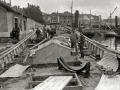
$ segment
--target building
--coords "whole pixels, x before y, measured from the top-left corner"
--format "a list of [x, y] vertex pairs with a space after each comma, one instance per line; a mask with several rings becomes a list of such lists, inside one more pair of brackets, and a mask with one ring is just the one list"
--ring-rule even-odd
[[[62, 25], [69, 26], [73, 26], [73, 23], [75, 23], [75, 16], [73, 13], [71, 16], [71, 13], [67, 11], [63, 13], [54, 12], [51, 14], [45, 14], [43, 15], [44, 19], [47, 23], [58, 23]], [[92, 27], [93, 24], [94, 25], [99, 25], [99, 16], [94, 15], [90, 14], [92, 15], [88, 14], [79, 14], [78, 19], [78, 25], [85, 26], [90, 26], [90, 22]]]
[[47, 25], [48, 24], [51, 22], [51, 14], [45, 14], [44, 12], [43, 16], [45, 16], [43, 18]]
[[20, 35], [22, 35], [28, 33], [30, 29], [36, 28], [41, 26], [41, 24], [29, 18], [24, 14], [23, 15], [23, 10], [18, 6], [11, 7], [11, 6], [10, 4], [0, 0], [0, 37], [10, 37], [10, 33], [14, 27], [15, 29], [20, 28]]
[[19, 26], [20, 27], [22, 31], [26, 31], [27, 29], [26, 25], [27, 27], [27, 16], [23, 15], [22, 13], [22, 9], [18, 8], [20, 7], [14, 6], [13, 8], [9, 5], [6, 3], [2, 1], [0, 1], [0, 30], [1, 34], [0, 32], [0, 37], [10, 37], [10, 33], [14, 27], [16, 30]]
[[79, 14], [79, 17], [78, 22], [80, 26], [84, 27], [88, 27], [89, 28], [95, 25], [99, 26], [99, 16], [94, 15], [90, 14]]
[[62, 25], [66, 25], [65, 26], [67, 25], [72, 26], [72, 20], [74, 15], [72, 14], [71, 16], [71, 13], [67, 11], [63, 13], [54, 12], [50, 14], [44, 14], [44, 20], [48, 23], [58, 23]]

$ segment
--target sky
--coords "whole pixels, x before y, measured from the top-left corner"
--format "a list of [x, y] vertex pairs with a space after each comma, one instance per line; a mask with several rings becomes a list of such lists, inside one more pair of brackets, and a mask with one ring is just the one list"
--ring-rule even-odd
[[[113, 19], [116, 16], [120, 17], [120, 0], [73, 0], [73, 9], [72, 13], [75, 13], [76, 10], [79, 10], [79, 13], [84, 14], [90, 14], [90, 10], [91, 10], [91, 14], [99, 16], [100, 14], [102, 18], [103, 19], [107, 18], [106, 19], [110, 16], [110, 12], [112, 13], [116, 7], [117, 7], [117, 8], [113, 14], [112, 17]], [[41, 11], [47, 13], [51, 14], [53, 12], [57, 12], [57, 11], [61, 13], [65, 12], [66, 11], [72, 12], [71, 11], [71, 6], [72, 0], [11, 0], [11, 1], [12, 6], [17, 5], [19, 5], [21, 8], [26, 7], [27, 7], [28, 3], [35, 5], [38, 5], [40, 7]], [[9, 2], [10, 0], [6, 0], [6, 2]]]

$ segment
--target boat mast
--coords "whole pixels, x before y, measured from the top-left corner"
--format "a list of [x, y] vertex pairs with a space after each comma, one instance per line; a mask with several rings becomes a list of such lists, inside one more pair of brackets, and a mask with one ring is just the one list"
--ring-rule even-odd
[[90, 30], [91, 28], [91, 8], [90, 10]]
[[73, 19], [72, 14], [73, 4], [73, 0], [72, 0], [71, 7], [71, 26], [73, 29]]

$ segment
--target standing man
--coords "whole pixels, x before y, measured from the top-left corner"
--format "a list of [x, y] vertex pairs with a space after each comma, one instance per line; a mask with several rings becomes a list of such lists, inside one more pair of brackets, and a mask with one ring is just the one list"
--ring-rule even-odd
[[76, 34], [74, 29], [73, 28], [71, 35], [70, 36], [71, 44], [71, 48], [75, 48], [76, 52], [79, 52], [77, 51], [77, 47], [76, 43], [78, 38], [77, 33]]
[[85, 37], [84, 37], [82, 32], [80, 32], [80, 36], [78, 40], [78, 43], [81, 55], [81, 58], [84, 58], [84, 50], [83, 52], [84, 47]]
[[46, 23], [43, 28], [43, 32], [44, 38], [47, 38], [47, 30], [46, 27], [47, 29], [46, 25]]
[[20, 33], [20, 29], [18, 28], [17, 27], [16, 34], [16, 39], [19, 40]]
[[40, 35], [40, 30], [37, 28], [36, 33], [38, 39]]

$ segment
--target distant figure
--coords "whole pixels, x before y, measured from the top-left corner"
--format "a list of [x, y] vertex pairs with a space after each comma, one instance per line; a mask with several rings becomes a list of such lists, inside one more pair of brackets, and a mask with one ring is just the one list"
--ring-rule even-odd
[[50, 38], [54, 38], [53, 37], [55, 33], [53, 30], [47, 29], [47, 32], [50, 36]]
[[14, 39], [16, 38], [16, 30], [13, 28], [12, 32], [10, 33], [10, 37]]
[[43, 30], [44, 39], [45, 38], [47, 38], [47, 34], [46, 25], [44, 25]]
[[17, 28], [16, 33], [16, 39], [19, 40], [20, 30], [21, 29]]
[[71, 44], [71, 48], [75, 48], [75, 49], [77, 53], [77, 45], [76, 44], [78, 37], [77, 33], [75, 33], [75, 30], [72, 30], [72, 32], [70, 36]]
[[84, 37], [82, 32], [80, 32], [80, 36], [78, 40], [78, 43], [81, 55], [81, 58], [84, 58], [84, 53], [83, 49], [84, 47], [85, 37]]
[[39, 29], [37, 28], [36, 32], [37, 38], [39, 38], [40, 34], [41, 33]]

